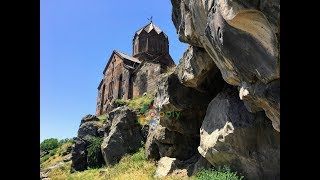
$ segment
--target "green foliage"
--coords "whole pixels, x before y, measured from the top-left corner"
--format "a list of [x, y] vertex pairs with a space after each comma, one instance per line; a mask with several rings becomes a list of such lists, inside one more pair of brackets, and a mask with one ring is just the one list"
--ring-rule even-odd
[[139, 113], [144, 113], [148, 108], [149, 106], [152, 102], [154, 98], [152, 95], [148, 94], [146, 94], [146, 95], [134, 97], [133, 99], [128, 101], [127, 105], [132, 109], [138, 110], [141, 112]]
[[137, 152], [131, 156], [131, 160], [134, 162], [145, 161], [146, 160], [144, 152], [144, 149], [142, 148], [140, 148], [138, 152]]
[[116, 99], [114, 102], [121, 105], [124, 105], [128, 103], [128, 100], [120, 99]]
[[52, 150], [51, 150], [49, 154], [50, 156], [54, 156], [56, 154], [57, 150], [57, 148]]
[[103, 159], [101, 150], [101, 146], [103, 138], [95, 137], [94, 137], [90, 139], [90, 145], [89, 145], [87, 150], [88, 152], [88, 166], [91, 168], [97, 168], [102, 166], [103, 162], [101, 160]]
[[106, 171], [104, 173], [100, 173], [100, 169], [90, 169], [80, 172], [70, 173], [71, 166], [71, 162], [67, 162], [66, 164], [59, 167], [49, 172], [48, 177], [52, 180], [60, 180], [64, 179], [73, 180], [103, 180], [107, 179], [120, 180], [129, 179], [136, 180], [143, 180], [154, 179], [153, 176], [156, 170], [156, 165], [154, 161], [149, 161], [145, 159], [144, 148], [140, 148], [139, 151], [132, 155], [126, 155], [121, 159], [119, 163], [118, 163], [113, 166], [109, 166], [102, 168]]
[[52, 150], [58, 147], [59, 145], [58, 139], [52, 138], [48, 139], [45, 139], [40, 145], [40, 149], [43, 150], [47, 151]]
[[46, 161], [50, 158], [50, 155], [48, 154], [46, 155], [41, 158], [40, 159], [40, 164], [41, 164]]
[[61, 146], [69, 142], [73, 144], [74, 144], [74, 139], [72, 138], [68, 139], [70, 138], [64, 138], [66, 139], [61, 139], [59, 142], [59, 146]]
[[103, 114], [97, 117], [99, 120], [104, 122], [105, 121], [106, 121], [108, 114]]
[[217, 170], [213, 169], [203, 169], [198, 172], [195, 177], [196, 180], [232, 180], [241, 180], [245, 177], [241, 176], [238, 176], [236, 172], [231, 172], [229, 168], [228, 167], [224, 167], [222, 168], [218, 168]]

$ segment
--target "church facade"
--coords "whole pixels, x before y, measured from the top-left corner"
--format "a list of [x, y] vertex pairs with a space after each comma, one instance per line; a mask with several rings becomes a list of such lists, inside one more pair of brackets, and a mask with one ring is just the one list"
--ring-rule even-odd
[[145, 92], [152, 93], [156, 91], [158, 82], [159, 75], [165, 72], [167, 68], [175, 65], [169, 53], [169, 43], [167, 35], [157, 26], [151, 21], [151, 22], [137, 31], [134, 36], [132, 44], [133, 48], [132, 56], [128, 55], [116, 50], [113, 51], [103, 71], [103, 78], [100, 82], [98, 88], [98, 95], [96, 109], [96, 115], [98, 116], [102, 114], [107, 113], [111, 110], [112, 104], [116, 99], [122, 99], [126, 100], [138, 96], [143, 95]]

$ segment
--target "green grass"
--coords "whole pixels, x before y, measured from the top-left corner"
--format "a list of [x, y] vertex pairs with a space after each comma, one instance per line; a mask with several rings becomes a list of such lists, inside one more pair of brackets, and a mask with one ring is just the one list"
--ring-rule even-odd
[[229, 168], [227, 167], [223, 167], [225, 168], [218, 168], [217, 170], [213, 169], [203, 169], [198, 172], [195, 177], [196, 180], [240, 180], [244, 178], [243, 176], [238, 176], [236, 172], [231, 172]]
[[[140, 148], [139, 151], [131, 155], [127, 155], [122, 158], [117, 165], [100, 168], [90, 169], [80, 172], [70, 173], [71, 166], [71, 162], [66, 163], [66, 164], [55, 169], [48, 174], [49, 178], [53, 180], [103, 180], [107, 179], [118, 180], [149, 180], [156, 179], [153, 177], [156, 170], [156, 163], [153, 161], [146, 160], [144, 150], [143, 148]], [[231, 172], [229, 168], [225, 168], [201, 170], [194, 176], [190, 177], [183, 177], [172, 175], [161, 178], [161, 180], [184, 180], [188, 179], [205, 180], [240, 180], [244, 178], [239, 176], [235, 172]], [[104, 170], [104, 172], [100, 173], [101, 170]]]
[[146, 124], [146, 120], [144, 117], [144, 113], [147, 112], [148, 112], [150, 104], [151, 104], [154, 99], [154, 95], [148, 94], [140, 96], [138, 96], [133, 98], [133, 99], [128, 100], [118, 99], [114, 101], [119, 104], [123, 104], [127, 105], [130, 109], [137, 110], [138, 110], [140, 114], [138, 114], [138, 116], [137, 120], [139, 124], [144, 125]]
[[137, 96], [132, 99], [128, 100], [118, 99], [115, 100], [115, 103], [121, 104], [125, 104], [126, 105], [130, 108], [132, 109], [141, 111], [145, 106], [149, 106], [153, 100], [155, 98], [152, 95], [148, 94], [147, 94], [143, 96]]
[[108, 114], [103, 114], [97, 117], [100, 121], [105, 121], [107, 118]]
[[59, 162], [62, 162], [64, 158], [65, 158], [71, 155], [69, 154], [65, 156], [62, 156], [61, 153], [66, 151], [68, 147], [73, 145], [73, 143], [72, 141], [68, 141], [61, 146], [55, 149], [50, 151], [50, 153], [41, 158], [40, 159], [40, 167], [43, 168], [47, 168], [54, 165]]
[[[63, 179], [72, 180], [100, 180], [105, 179], [122, 180], [126, 179], [135, 180], [145, 180], [154, 179], [153, 176], [156, 170], [156, 166], [154, 161], [149, 161], [145, 159], [144, 149], [140, 147], [139, 151], [131, 155], [127, 155], [122, 158], [118, 164], [111, 166], [98, 169], [91, 169], [80, 172], [70, 173], [71, 162], [66, 163], [66, 164], [55, 169], [48, 174], [52, 180], [65, 180]], [[100, 173], [100, 169], [103, 169], [107, 172], [103, 173]]]

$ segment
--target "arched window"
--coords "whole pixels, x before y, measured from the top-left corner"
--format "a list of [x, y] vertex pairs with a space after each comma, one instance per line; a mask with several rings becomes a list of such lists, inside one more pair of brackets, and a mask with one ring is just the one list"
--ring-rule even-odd
[[119, 78], [118, 92], [118, 99], [121, 99], [122, 97], [123, 90], [121, 89], [123, 89], [122, 86], [122, 73]]
[[100, 102], [101, 100], [100, 105], [100, 116], [103, 112], [103, 108], [104, 98], [105, 89], [105, 85], [103, 85], [102, 94], [101, 92], [101, 97]]
[[108, 98], [111, 99], [113, 98], [113, 82], [114, 81], [110, 82], [109, 87]]

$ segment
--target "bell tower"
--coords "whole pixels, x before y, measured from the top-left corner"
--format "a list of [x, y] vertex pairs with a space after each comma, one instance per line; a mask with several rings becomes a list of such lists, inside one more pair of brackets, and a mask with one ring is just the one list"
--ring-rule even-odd
[[140, 54], [146, 53], [153, 56], [158, 56], [166, 54], [170, 53], [169, 52], [169, 43], [167, 35], [157, 26], [153, 23], [151, 18], [151, 22], [137, 31], [134, 36], [133, 41], [133, 57], [134, 57], [138, 58]]

